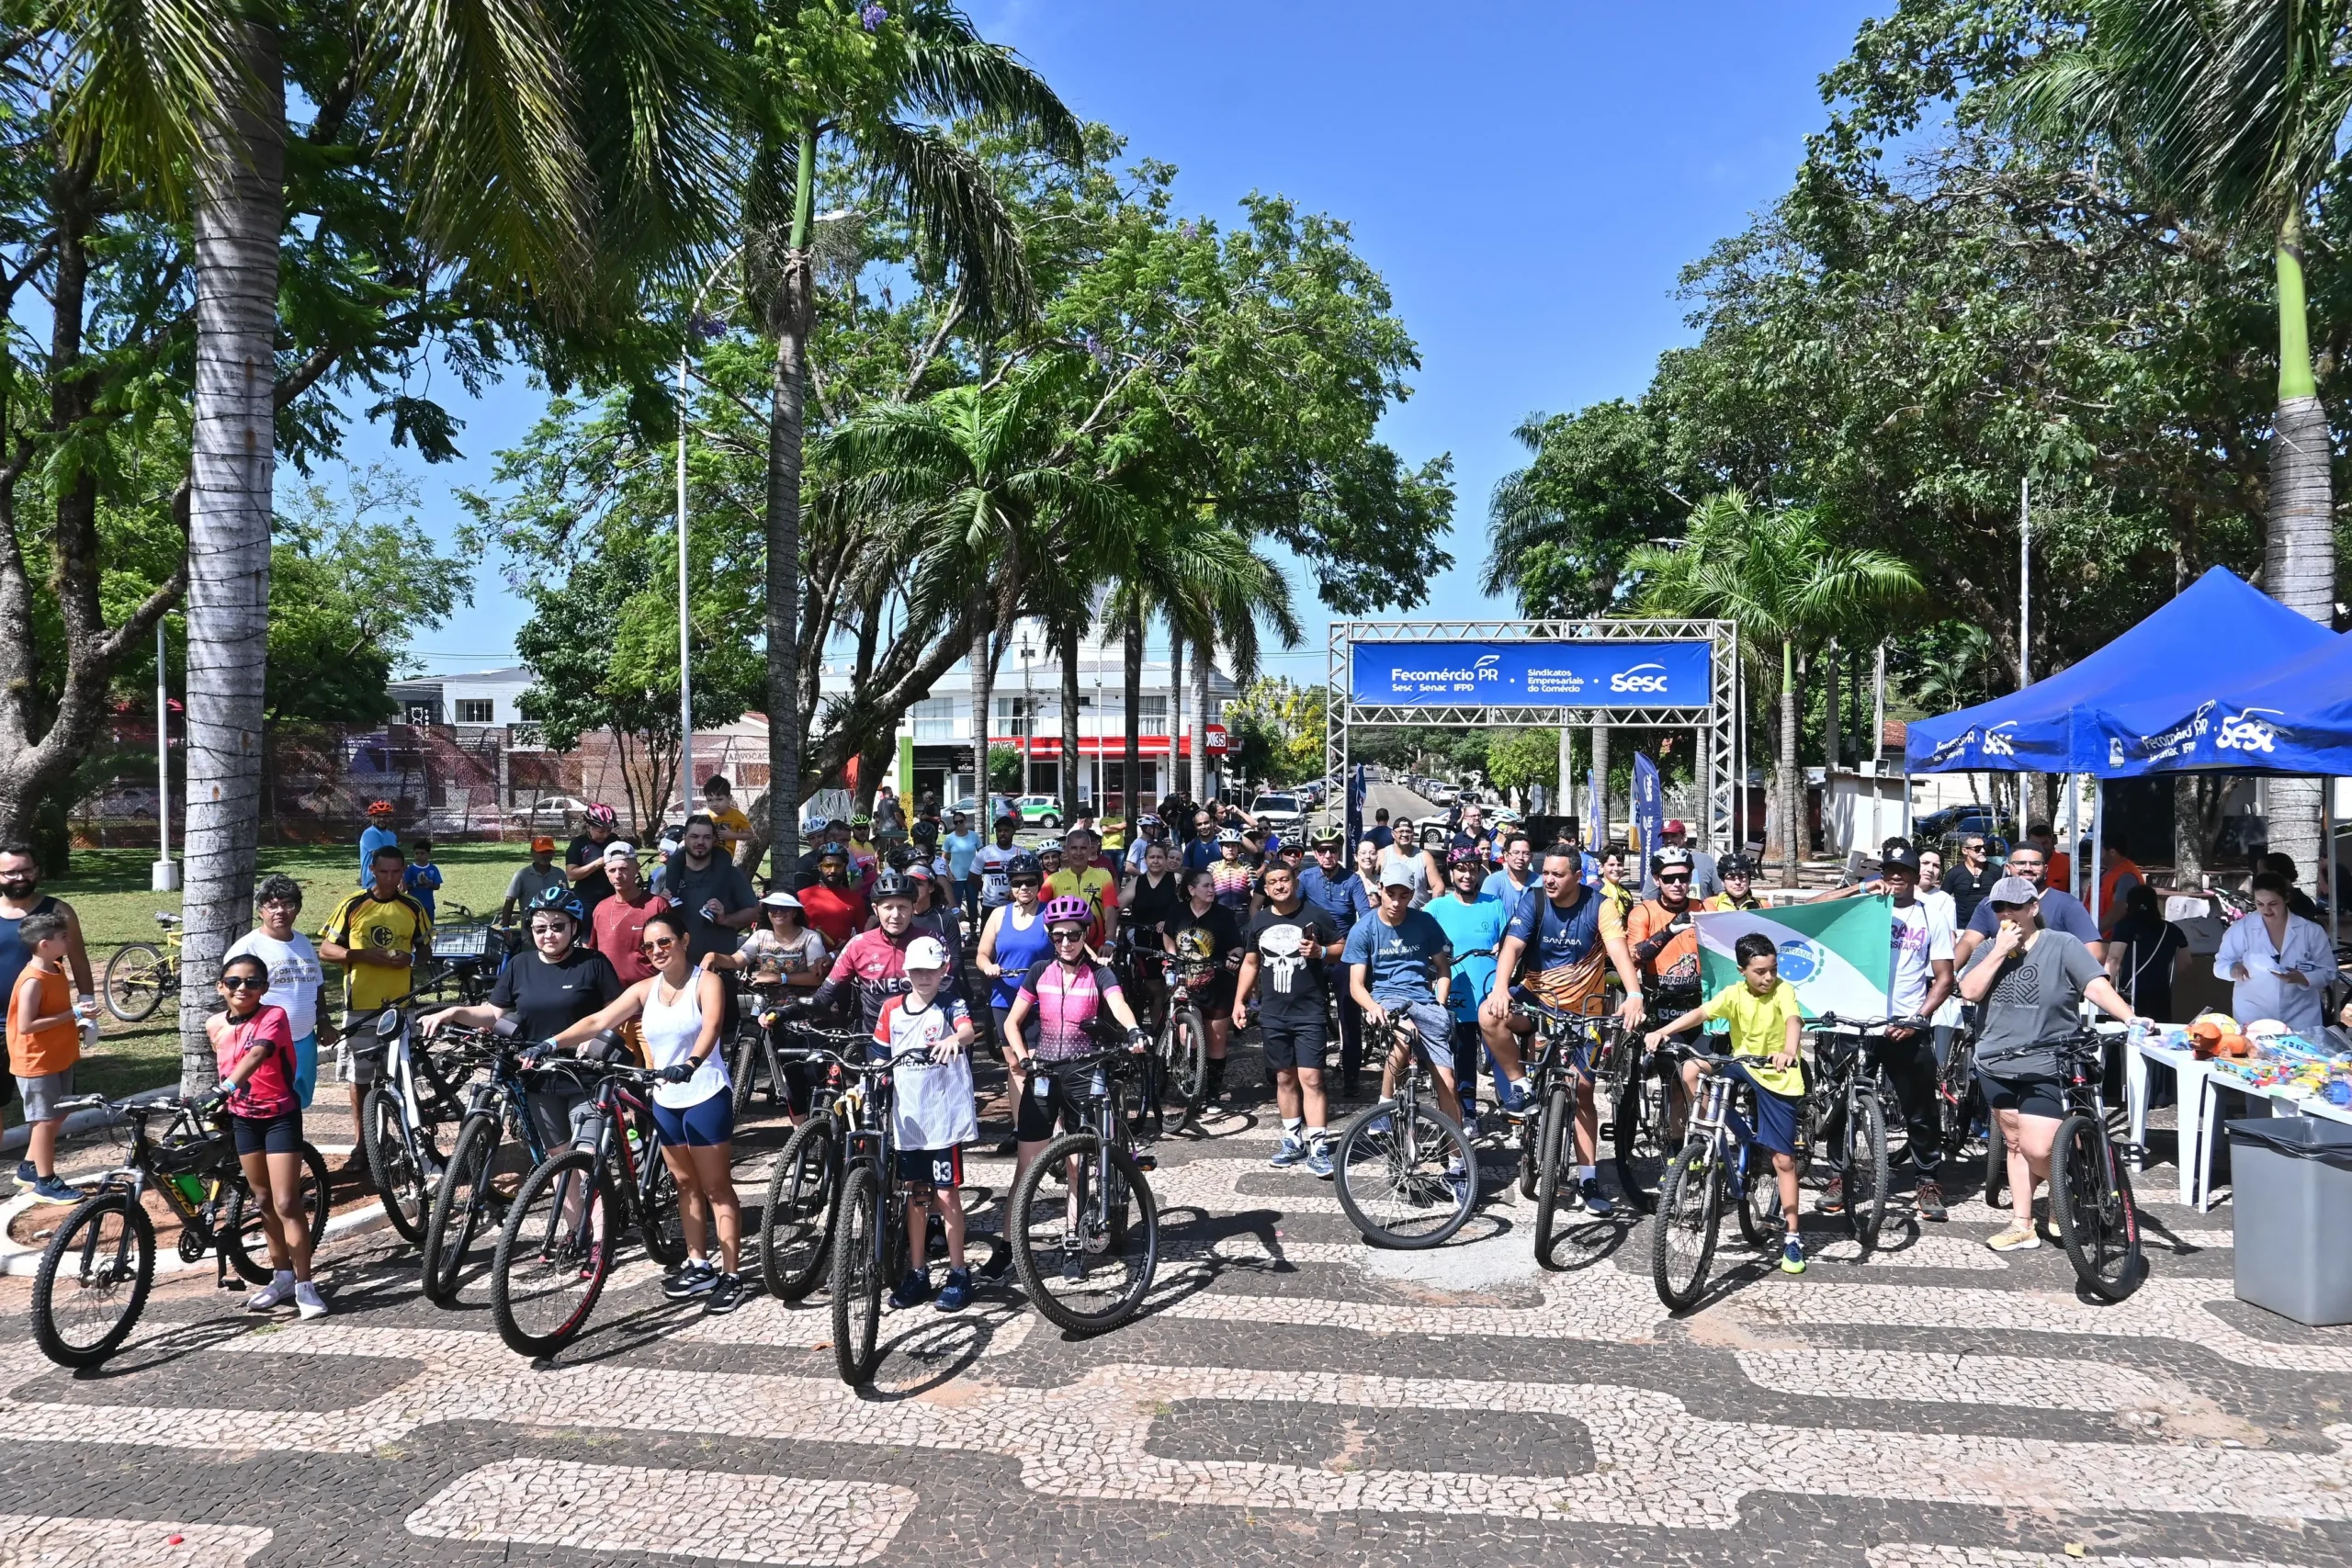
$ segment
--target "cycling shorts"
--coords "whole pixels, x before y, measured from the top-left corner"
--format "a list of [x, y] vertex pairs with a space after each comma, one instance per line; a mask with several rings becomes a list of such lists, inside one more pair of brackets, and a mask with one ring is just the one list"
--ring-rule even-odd
[[1978, 1076], [1987, 1105], [1994, 1110], [2007, 1110], [2032, 1116], [2062, 1120], [2067, 1113], [2064, 1082], [2056, 1075], [2034, 1073], [1999, 1076], [1980, 1066]]
[[711, 1147], [731, 1143], [733, 1126], [732, 1096], [723, 1093], [714, 1093], [688, 1106], [673, 1108], [655, 1102], [651, 1105], [652, 1116], [665, 1144], [673, 1147]]
[[936, 1190], [955, 1190], [961, 1188], [963, 1178], [960, 1146], [940, 1149], [900, 1149], [896, 1152], [896, 1174], [900, 1180], [916, 1187], [927, 1187]]
[[[1015, 1139], [1023, 1143], [1039, 1143], [1052, 1138], [1057, 1130], [1080, 1131], [1083, 1125], [1076, 1101], [1066, 1092], [1058, 1076], [1050, 1079], [1049, 1099], [1040, 1099], [1036, 1091], [1041, 1079], [1035, 1071], [1040, 1065], [1032, 1057], [1030, 1076], [1017, 1081], [1020, 1090], [1014, 1110]], [[1050, 1071], [1054, 1064], [1042, 1064]]]
[[302, 1139], [302, 1113], [299, 1107], [267, 1117], [250, 1117], [232, 1113], [229, 1118], [239, 1158], [256, 1154], [292, 1155], [299, 1153]]

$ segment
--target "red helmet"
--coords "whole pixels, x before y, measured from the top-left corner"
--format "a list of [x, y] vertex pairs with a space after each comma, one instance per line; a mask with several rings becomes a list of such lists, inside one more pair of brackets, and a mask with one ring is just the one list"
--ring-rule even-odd
[[366, 809], [366, 814], [370, 817], [393, 815], [396, 807], [389, 801], [379, 799], [369, 803]]

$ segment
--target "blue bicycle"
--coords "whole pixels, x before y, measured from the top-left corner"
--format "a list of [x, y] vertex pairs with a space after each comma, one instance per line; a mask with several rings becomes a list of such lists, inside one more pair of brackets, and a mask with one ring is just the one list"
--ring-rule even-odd
[[1743, 1239], [1761, 1253], [1778, 1247], [1781, 1232], [1781, 1205], [1770, 1152], [1755, 1142], [1752, 1122], [1737, 1102], [1745, 1098], [1752, 1110], [1753, 1089], [1719, 1072], [1710, 1072], [1701, 1083], [1681, 1150], [1666, 1164], [1661, 1179], [1652, 1245], [1653, 1280], [1662, 1303], [1674, 1312], [1690, 1307], [1703, 1294], [1725, 1203], [1737, 1207]]

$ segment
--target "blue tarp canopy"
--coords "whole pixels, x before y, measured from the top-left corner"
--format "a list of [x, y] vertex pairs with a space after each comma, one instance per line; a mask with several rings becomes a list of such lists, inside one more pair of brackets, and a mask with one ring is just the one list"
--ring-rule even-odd
[[2189, 671], [2165, 694], [2106, 705], [2077, 722], [2077, 750], [2090, 758], [2079, 770], [2112, 778], [2197, 770], [2337, 776], [2352, 774], [2352, 637], [2331, 637], [2318, 648], [2251, 674]]
[[2102, 711], [2164, 709], [2172, 724], [2223, 691], [2257, 682], [2283, 663], [2337, 643], [2334, 632], [2257, 592], [2225, 569], [2216, 567], [2150, 615], [2097, 652], [2012, 695], [1907, 727], [1905, 772], [1995, 771], [2056, 773], [2086, 772], [2122, 777], [2130, 769], [2109, 766], [2109, 747]]

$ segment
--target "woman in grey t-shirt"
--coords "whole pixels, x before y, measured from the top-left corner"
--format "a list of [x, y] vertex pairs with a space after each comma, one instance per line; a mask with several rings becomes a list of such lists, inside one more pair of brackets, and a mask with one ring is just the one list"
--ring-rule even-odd
[[2082, 941], [2066, 932], [2043, 929], [2038, 920], [2039, 890], [2022, 877], [2004, 877], [1987, 895], [1999, 923], [1995, 936], [1973, 953], [1957, 986], [1962, 1000], [1980, 1006], [1984, 1020], [1976, 1048], [1976, 1067], [1986, 1100], [2007, 1144], [2013, 1223], [1986, 1244], [1998, 1252], [2030, 1249], [2041, 1244], [2031, 1223], [2035, 1186], [2048, 1179], [2054, 1138], [2065, 1111], [2055, 1043], [2073, 1033], [2081, 1003], [2086, 998], [2118, 1020], [2135, 1017]]

